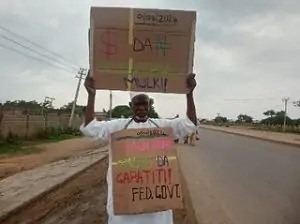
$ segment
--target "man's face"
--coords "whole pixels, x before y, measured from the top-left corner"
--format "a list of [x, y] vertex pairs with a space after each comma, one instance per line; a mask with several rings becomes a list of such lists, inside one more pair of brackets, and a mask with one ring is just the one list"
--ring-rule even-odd
[[144, 120], [148, 118], [149, 102], [149, 98], [147, 95], [141, 94], [134, 97], [131, 102], [131, 108], [134, 114], [136, 119], [140, 120]]

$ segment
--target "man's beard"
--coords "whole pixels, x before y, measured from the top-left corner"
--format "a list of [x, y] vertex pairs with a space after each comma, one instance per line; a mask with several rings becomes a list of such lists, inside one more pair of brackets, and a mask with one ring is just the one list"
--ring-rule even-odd
[[144, 117], [140, 117], [137, 115], [135, 115], [135, 119], [139, 121], [146, 121], [148, 119], [148, 115], [147, 115]]

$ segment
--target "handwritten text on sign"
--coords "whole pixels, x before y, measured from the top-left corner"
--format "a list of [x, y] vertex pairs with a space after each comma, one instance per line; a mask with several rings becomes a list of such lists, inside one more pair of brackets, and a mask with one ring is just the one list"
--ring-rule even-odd
[[[134, 89], [144, 90], [143, 91], [151, 89], [158, 92], [167, 92], [168, 88], [168, 76], [170, 71], [167, 69], [167, 65], [156, 67], [156, 63], [152, 63], [161, 57], [167, 57], [169, 52], [172, 48], [172, 43], [167, 41], [167, 34], [161, 35], [159, 34], [153, 37], [144, 37], [134, 36], [132, 46], [129, 46], [132, 54], [133, 59], [137, 55], [144, 57], [149, 57], [150, 54], [154, 54], [154, 61], [150, 62], [148, 66], [151, 66], [144, 71], [136, 72], [135, 62], [129, 76], [128, 72], [127, 65], [126, 68], [121, 69], [123, 77], [124, 88], [134, 87]], [[101, 51], [103, 58], [102, 64], [106, 65], [105, 64], [110, 61], [114, 61], [117, 62], [118, 54], [122, 54], [122, 51], [119, 50], [120, 46], [116, 40], [115, 42], [113, 36], [118, 34], [112, 30], [108, 29], [102, 34], [101, 41], [102, 39], [102, 46]], [[110, 73], [109, 69], [105, 70]], [[162, 62], [162, 59], [158, 60]], [[111, 67], [110, 70], [114, 70]]]
[[112, 139], [113, 183], [114, 205], [114, 210], [116, 214], [126, 214], [145, 213], [180, 208], [182, 207], [182, 200], [181, 187], [179, 175], [178, 163], [171, 129], [130, 129], [114, 133]]

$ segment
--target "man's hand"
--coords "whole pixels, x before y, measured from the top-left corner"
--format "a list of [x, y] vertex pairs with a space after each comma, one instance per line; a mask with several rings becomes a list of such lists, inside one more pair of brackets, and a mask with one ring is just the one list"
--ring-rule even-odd
[[195, 75], [196, 74], [192, 73], [187, 76], [186, 80], [187, 94], [186, 93], [187, 101], [187, 115], [190, 120], [196, 125], [197, 123], [196, 111], [193, 96], [193, 91], [195, 88], [197, 84], [195, 79]]
[[188, 94], [192, 93], [195, 88], [197, 84], [195, 78], [196, 74], [192, 73], [191, 73], [187, 76], [186, 80], [187, 94]]
[[96, 90], [94, 86], [94, 79], [90, 76], [90, 72], [88, 72], [88, 74], [85, 80], [84, 85], [88, 93], [88, 97], [86, 109], [85, 114], [85, 126], [89, 124], [94, 118], [94, 114], [95, 96]]
[[96, 91], [94, 85], [94, 79], [90, 76], [90, 72], [88, 72], [88, 76], [87, 74], [84, 84], [84, 85], [89, 95], [95, 95]]

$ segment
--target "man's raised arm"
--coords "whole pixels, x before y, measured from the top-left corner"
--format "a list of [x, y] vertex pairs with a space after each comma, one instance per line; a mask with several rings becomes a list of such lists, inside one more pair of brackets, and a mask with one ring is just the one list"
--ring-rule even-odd
[[186, 115], [188, 115], [184, 118], [177, 118], [170, 120], [167, 122], [173, 130], [175, 139], [178, 138], [186, 137], [188, 134], [196, 131], [196, 126], [197, 122], [196, 111], [193, 96], [193, 91], [196, 86], [195, 75], [196, 74], [189, 74], [187, 77], [186, 82], [188, 91], [186, 95], [187, 99], [187, 111]]
[[189, 74], [186, 81], [187, 87], [188, 89], [188, 93], [186, 94], [187, 100], [187, 116], [196, 126], [197, 122], [197, 119], [196, 112], [193, 95], [193, 91], [196, 86], [195, 74]]
[[85, 116], [85, 126], [87, 126], [90, 122], [94, 120], [94, 115], [95, 99], [96, 91], [94, 87], [94, 82], [93, 78], [90, 77], [90, 73], [88, 71], [88, 74], [85, 80], [84, 85], [87, 91], [88, 95], [87, 106], [86, 105]]

